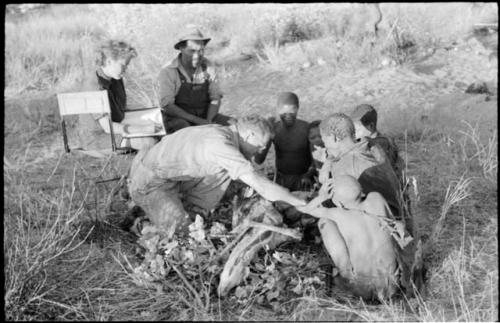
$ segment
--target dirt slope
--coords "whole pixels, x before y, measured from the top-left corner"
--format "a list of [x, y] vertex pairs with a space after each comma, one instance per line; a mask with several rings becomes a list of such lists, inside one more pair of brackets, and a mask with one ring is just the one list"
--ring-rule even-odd
[[[276, 96], [279, 91], [293, 91], [297, 93], [301, 101], [300, 115], [307, 120], [320, 119], [331, 112], [347, 112], [357, 104], [364, 103], [372, 103], [380, 112], [380, 127], [389, 132], [398, 133], [411, 122], [418, 121], [423, 115], [436, 114], [442, 115], [446, 109], [451, 111], [453, 116], [475, 119], [480, 112], [487, 111], [488, 120], [492, 119], [491, 111], [496, 109], [496, 97], [484, 104], [485, 95], [461, 95], [472, 82], [485, 81], [495, 93], [497, 85], [497, 68], [495, 63], [488, 60], [488, 51], [474, 38], [449, 50], [439, 49], [428, 59], [420, 63], [402, 66], [373, 69], [360, 69], [352, 71], [337, 71], [327, 64], [320, 67], [316, 65], [306, 69], [295, 69], [290, 72], [267, 72], [262, 68], [254, 67], [242, 73], [236, 82], [226, 82], [224, 89], [225, 94], [222, 110], [227, 113], [237, 115], [252, 111], [266, 115], [273, 114]], [[458, 107], [479, 105], [481, 110], [472, 109], [472, 114], [456, 114], [453, 110]], [[408, 120], [405, 124], [399, 123], [401, 119]]]

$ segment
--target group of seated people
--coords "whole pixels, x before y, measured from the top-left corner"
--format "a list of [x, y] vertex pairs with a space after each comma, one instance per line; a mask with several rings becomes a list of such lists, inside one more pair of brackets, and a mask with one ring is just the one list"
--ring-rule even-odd
[[[145, 214], [157, 225], [171, 231], [187, 227], [191, 213], [188, 206], [206, 210], [212, 210], [221, 199], [231, 180], [239, 180], [252, 187], [264, 198], [273, 202], [284, 201], [293, 207], [283, 212], [286, 217], [302, 220], [307, 216], [316, 218], [322, 240], [342, 278], [349, 282], [358, 276], [358, 286], [372, 286], [360, 289], [359, 294], [369, 298], [374, 293], [391, 295], [396, 285], [387, 281], [393, 279], [398, 266], [409, 266], [407, 261], [401, 261], [407, 248], [400, 246], [399, 255], [390, 234], [382, 232], [377, 218], [386, 218], [403, 224], [406, 234], [413, 236], [413, 224], [409, 212], [408, 197], [403, 192], [404, 183], [403, 164], [394, 141], [377, 131], [377, 111], [369, 104], [360, 104], [347, 114], [335, 113], [323, 120], [306, 121], [298, 118], [299, 98], [294, 92], [284, 92], [277, 95], [277, 117], [265, 119], [259, 116], [245, 117], [236, 119], [219, 113], [222, 96], [214, 71], [203, 56], [205, 44], [211, 39], [205, 37], [197, 30], [191, 30], [173, 46], [181, 52], [174, 60], [162, 68], [159, 77], [161, 113], [149, 118], [149, 124], [128, 124], [123, 122], [128, 108], [122, 76], [131, 59], [137, 55], [136, 50], [124, 42], [108, 41], [100, 47], [98, 65], [92, 85], [83, 90], [108, 90], [113, 128], [116, 135], [138, 132], [149, 133], [150, 137], [136, 138], [122, 143], [138, 150], [129, 173], [129, 188], [132, 199], [145, 210]], [[109, 139], [103, 139], [104, 131], [109, 133], [109, 123], [101, 114], [81, 119], [78, 129], [83, 146], [109, 144]], [[265, 159], [272, 144], [275, 152], [275, 171], [270, 182], [256, 174], [251, 162], [261, 164]], [[313, 191], [314, 198], [309, 202], [289, 194], [294, 191]], [[161, 129], [166, 130], [167, 136], [155, 136]], [[211, 124], [223, 125], [214, 127], [202, 126]], [[407, 272], [408, 268], [399, 269]]]
[[[199, 30], [190, 26], [175, 44], [174, 48], [180, 52], [177, 56], [161, 68], [158, 77], [158, 99], [160, 107], [149, 111], [143, 107], [134, 107], [128, 102], [123, 77], [126, 70], [132, 59], [138, 56], [136, 49], [126, 42], [112, 39], [102, 42], [97, 49], [96, 69], [94, 74], [85, 70], [78, 91], [91, 91], [104, 90], [108, 92], [111, 120], [116, 142], [120, 143], [120, 147], [129, 147], [131, 151], [149, 148], [158, 142], [165, 133], [172, 133], [184, 127], [214, 123], [226, 125], [235, 119], [219, 113], [222, 96], [217, 75], [211, 62], [204, 57], [204, 49], [210, 38], [204, 37]], [[107, 117], [101, 114], [95, 114], [88, 116], [82, 115], [78, 120], [76, 140], [84, 151], [104, 150], [110, 141], [105, 136], [110, 134], [110, 128]], [[145, 134], [141, 138], [123, 139], [124, 134]], [[140, 113], [136, 110], [147, 110]]]

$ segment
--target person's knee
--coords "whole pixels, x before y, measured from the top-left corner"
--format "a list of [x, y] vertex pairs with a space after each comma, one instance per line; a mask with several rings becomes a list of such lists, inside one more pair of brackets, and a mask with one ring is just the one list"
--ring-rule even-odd
[[133, 149], [141, 150], [148, 149], [155, 145], [158, 141], [156, 138], [150, 137], [147, 137], [143, 138], [134, 138], [130, 139], [130, 147], [135, 148]]
[[317, 224], [318, 228], [322, 234], [325, 229], [326, 229], [328, 224], [328, 220], [323, 218], [319, 219]]

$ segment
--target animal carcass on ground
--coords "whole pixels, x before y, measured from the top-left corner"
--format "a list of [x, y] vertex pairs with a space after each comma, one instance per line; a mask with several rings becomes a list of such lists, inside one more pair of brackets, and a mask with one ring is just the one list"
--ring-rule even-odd
[[233, 232], [238, 235], [231, 245], [235, 245], [232, 250], [221, 274], [218, 292], [219, 296], [225, 296], [232, 288], [237, 286], [245, 277], [246, 269], [259, 250], [266, 246], [271, 249], [288, 240], [295, 239], [299, 240], [303, 237], [298, 229], [285, 228], [282, 215], [273, 207], [272, 203], [259, 196], [254, 196], [243, 200], [239, 206], [234, 209], [233, 220]]

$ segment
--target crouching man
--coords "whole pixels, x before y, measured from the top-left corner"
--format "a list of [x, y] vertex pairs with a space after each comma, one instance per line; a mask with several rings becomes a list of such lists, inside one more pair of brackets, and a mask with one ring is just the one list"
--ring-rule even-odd
[[295, 206], [305, 205], [305, 201], [293, 195], [286, 189], [278, 185], [256, 172], [250, 160], [267, 148], [273, 137], [273, 132], [267, 120], [257, 115], [251, 115], [237, 120], [235, 124], [228, 126], [213, 124], [195, 127], [187, 127], [166, 136], [157, 144], [148, 150], [139, 152], [133, 161], [129, 174], [128, 185], [131, 199], [145, 211], [146, 216], [158, 227], [166, 231], [169, 237], [176, 232], [181, 235], [187, 233], [194, 213], [189, 210], [203, 210], [205, 214], [216, 207], [223, 196], [231, 180], [240, 180], [251, 187], [264, 198], [270, 201], [283, 201]]
[[[366, 300], [390, 298], [398, 288], [396, 272], [398, 267], [396, 251], [392, 241], [391, 232], [384, 221], [392, 217], [388, 204], [379, 192], [371, 192], [363, 199], [361, 186], [355, 178], [349, 175], [339, 175], [332, 184], [333, 195], [332, 200], [337, 207], [331, 208], [326, 208], [313, 203], [296, 209], [320, 219], [318, 224], [323, 242], [335, 265], [335, 284], [343, 287]], [[402, 226], [398, 221], [394, 221], [397, 225]]]

